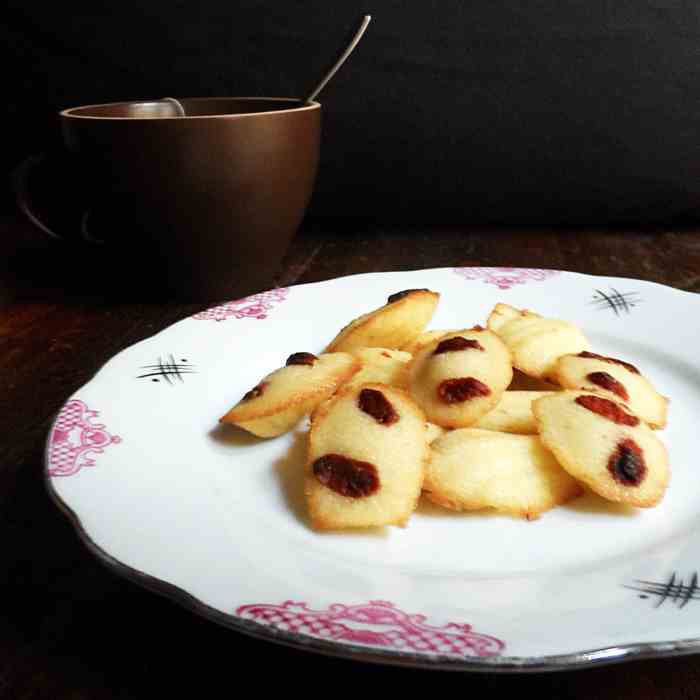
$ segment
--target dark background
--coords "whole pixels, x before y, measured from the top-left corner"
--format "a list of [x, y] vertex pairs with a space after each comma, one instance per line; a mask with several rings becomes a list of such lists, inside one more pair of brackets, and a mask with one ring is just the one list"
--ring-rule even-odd
[[[164, 96], [263, 95], [299, 96], [310, 88], [366, 11], [375, 18], [356, 54], [322, 95], [325, 122], [321, 170], [311, 212], [314, 216], [373, 217], [390, 220], [424, 218], [436, 221], [563, 224], [695, 220], [700, 209], [700, 4], [691, 0], [536, 0], [522, 3], [511, 0], [375, 0], [360, 3], [349, 0], [162, 0], [106, 2], [38, 2], [34, 0], [6, 0], [0, 15], [0, 58], [4, 65], [2, 115], [5, 127], [0, 159], [6, 174], [28, 154], [54, 148], [60, 142], [56, 111], [80, 104]], [[12, 205], [8, 187], [3, 194], [3, 207]]]

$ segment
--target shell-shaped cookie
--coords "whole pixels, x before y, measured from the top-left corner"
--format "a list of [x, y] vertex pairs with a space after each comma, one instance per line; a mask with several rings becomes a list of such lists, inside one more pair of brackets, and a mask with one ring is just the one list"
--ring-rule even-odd
[[424, 489], [428, 498], [436, 503], [452, 509], [463, 510], [490, 508], [531, 519], [538, 517], [541, 513], [582, 494], [581, 486], [557, 462], [536, 436], [514, 435], [485, 430], [466, 428], [446, 433], [431, 444]]
[[305, 492], [312, 525], [318, 529], [335, 529], [373, 527], [394, 524], [403, 526], [415, 509], [423, 482], [427, 449], [425, 416], [404, 391], [381, 384], [366, 384], [340, 393], [320, 406], [312, 416], [305, 480]]
[[301, 418], [334, 393], [338, 387], [360, 370], [361, 362], [348, 353], [325, 353], [317, 357], [310, 353], [295, 353], [288, 358], [286, 365], [267, 375], [240, 400], [220, 421], [238, 426], [260, 437], [274, 437], [291, 430]]
[[438, 304], [440, 294], [426, 289], [415, 289], [392, 294], [385, 305], [354, 320], [344, 328], [328, 346], [325, 352], [349, 351], [364, 347], [377, 347], [399, 349], [420, 334], [430, 321]]
[[511, 354], [497, 335], [487, 330], [467, 329], [451, 333], [425, 346], [415, 355], [408, 368], [408, 387], [412, 396], [425, 412], [429, 421], [448, 428], [454, 428], [470, 426], [495, 407], [512, 378]]
[[400, 387], [405, 384], [407, 367], [412, 357], [409, 353], [398, 350], [383, 348], [360, 348], [349, 352], [362, 363], [362, 369], [358, 372], [343, 386], [343, 390], [351, 386], [358, 386], [365, 383], [380, 383]]
[[561, 465], [574, 477], [608, 500], [643, 507], [656, 506], [662, 499], [670, 479], [670, 474], [666, 449], [655, 433], [623, 404], [593, 393], [563, 391], [533, 402], [533, 412], [537, 421], [542, 442], [555, 456]]
[[489, 430], [515, 434], [530, 435], [537, 434], [538, 430], [531, 406], [533, 401], [546, 396], [554, 392], [534, 391], [505, 391], [502, 396], [497, 406], [479, 420], [473, 427]]
[[641, 374], [633, 365], [618, 359], [587, 352], [583, 352], [576, 355], [566, 355], [558, 359], [554, 373], [554, 378], [564, 389], [593, 391], [613, 400], [622, 402], [628, 406], [631, 411], [653, 427], [662, 429], [667, 423], [668, 399], [657, 392], [649, 380]]
[[487, 321], [488, 328], [498, 334], [511, 351], [514, 366], [526, 374], [539, 379], [546, 379], [553, 373], [558, 358], [566, 354], [578, 353], [588, 349], [588, 343], [582, 332], [575, 324], [562, 320], [545, 318], [533, 312], [518, 309], [499, 302], [494, 308]]

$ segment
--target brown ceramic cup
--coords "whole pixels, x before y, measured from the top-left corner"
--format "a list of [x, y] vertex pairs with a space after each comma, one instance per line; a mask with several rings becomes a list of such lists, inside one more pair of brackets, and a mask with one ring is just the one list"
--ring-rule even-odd
[[136, 280], [161, 294], [187, 299], [213, 301], [227, 299], [265, 288], [271, 281], [300, 223], [312, 193], [318, 165], [320, 136], [320, 103], [304, 104], [289, 98], [194, 98], [180, 100], [187, 116], [177, 116], [177, 107], [167, 101], [127, 102], [77, 107], [60, 113], [65, 144], [72, 157], [71, 172], [85, 201], [81, 224], [85, 238], [102, 243], [102, 260], [111, 257], [123, 269], [125, 286]]

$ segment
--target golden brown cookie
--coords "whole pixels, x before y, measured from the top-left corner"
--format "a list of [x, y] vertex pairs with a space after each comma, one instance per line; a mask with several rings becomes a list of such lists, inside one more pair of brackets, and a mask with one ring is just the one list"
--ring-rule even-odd
[[356, 386], [366, 383], [381, 383], [393, 386], [401, 387], [405, 384], [407, 367], [412, 357], [408, 352], [383, 348], [360, 348], [349, 352], [362, 363], [362, 369], [357, 373], [343, 386], [343, 390], [350, 386]]
[[516, 434], [533, 435], [538, 433], [537, 425], [531, 407], [533, 401], [548, 395], [553, 392], [533, 391], [505, 391], [502, 396], [497, 406], [477, 421], [474, 427], [483, 429]]
[[654, 428], [664, 428], [667, 421], [668, 399], [657, 392], [649, 380], [641, 374], [636, 367], [624, 361], [584, 351], [576, 355], [566, 355], [558, 359], [553, 377], [564, 389], [593, 391], [613, 400], [626, 404], [630, 410]]
[[588, 349], [588, 342], [580, 329], [572, 323], [562, 320], [545, 318], [531, 311], [518, 309], [499, 302], [494, 308], [487, 321], [488, 328], [498, 334], [511, 351], [515, 367], [531, 377], [546, 379], [552, 375], [559, 357], [566, 354], [577, 353]]
[[583, 491], [580, 486], [557, 462], [551, 453], [545, 449], [537, 436], [514, 435], [470, 428], [452, 431], [435, 440], [431, 445], [424, 487], [427, 497], [434, 502], [450, 509], [463, 510], [490, 508], [532, 519], [545, 511], [579, 496]]
[[401, 348], [422, 332], [430, 321], [439, 301], [440, 295], [427, 289], [401, 291], [391, 295], [385, 305], [354, 320], [344, 328], [328, 346], [326, 352], [349, 351], [364, 347], [378, 347], [396, 349]]
[[653, 431], [624, 405], [594, 393], [565, 391], [556, 393], [533, 402], [533, 412], [537, 421], [542, 442], [555, 456], [561, 465], [574, 477], [608, 500], [643, 507], [656, 506], [662, 499], [670, 479], [666, 449]]
[[423, 482], [427, 449], [425, 416], [405, 392], [382, 384], [366, 384], [340, 393], [320, 406], [312, 416], [305, 480], [305, 492], [312, 524], [317, 529], [363, 528], [394, 524], [403, 526], [415, 509]]
[[274, 437], [291, 430], [303, 416], [311, 412], [315, 407], [334, 393], [338, 387], [360, 370], [361, 362], [348, 353], [328, 353], [317, 356], [305, 352], [291, 354], [285, 366], [276, 370], [265, 377], [242, 398], [220, 421], [238, 426], [260, 437]]
[[408, 368], [408, 386], [412, 396], [425, 412], [428, 420], [445, 428], [456, 428], [472, 425], [497, 405], [504, 391], [512, 379], [512, 369], [510, 355], [506, 347], [497, 335], [487, 330], [468, 329], [451, 333], [425, 346], [415, 355]]

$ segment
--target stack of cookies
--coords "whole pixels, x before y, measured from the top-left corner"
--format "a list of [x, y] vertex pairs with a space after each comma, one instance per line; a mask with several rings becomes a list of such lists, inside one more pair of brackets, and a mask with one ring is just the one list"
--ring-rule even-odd
[[467, 510], [488, 508], [531, 519], [590, 490], [608, 500], [640, 507], [656, 506], [662, 499], [670, 478], [666, 449], [654, 431], [666, 425], [668, 402], [634, 366], [625, 361], [593, 353], [582, 331], [575, 324], [497, 303], [485, 325], [457, 330], [425, 330], [438, 306], [439, 294], [422, 288], [392, 294], [385, 305], [350, 322], [320, 354], [298, 352], [290, 356], [283, 367], [266, 376], [221, 419], [263, 438], [274, 437], [293, 429], [306, 414], [311, 416], [304, 487], [312, 525], [319, 530], [406, 524], [422, 496], [448, 509]]

